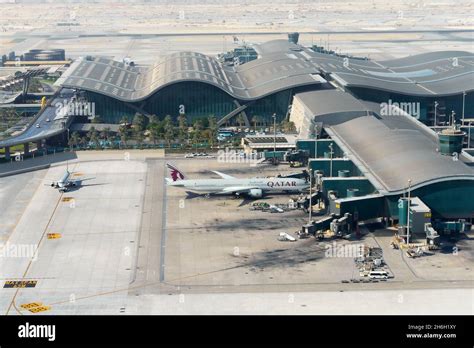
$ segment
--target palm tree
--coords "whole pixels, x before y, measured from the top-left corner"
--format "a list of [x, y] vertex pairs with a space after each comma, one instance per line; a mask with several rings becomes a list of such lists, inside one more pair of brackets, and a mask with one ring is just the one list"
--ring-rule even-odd
[[164, 120], [164, 137], [168, 144], [168, 147], [170, 147], [171, 141], [172, 140], [174, 139], [174, 127], [172, 119], [170, 115], [167, 115]]
[[136, 113], [133, 119], [132, 123], [134, 128], [138, 129], [140, 131], [144, 131], [146, 127], [146, 124], [147, 120], [145, 116], [139, 113]]
[[239, 125], [239, 128], [242, 128], [242, 125], [245, 124], [245, 120], [241, 112], [237, 117], [236, 120]]
[[187, 120], [186, 116], [184, 114], [180, 114], [178, 117], [178, 137], [181, 144], [183, 144], [186, 139], [188, 131], [188, 127]]
[[87, 134], [87, 137], [91, 143], [92, 142], [97, 148], [99, 145], [99, 139], [97, 129], [96, 131], [95, 127], [91, 127]]
[[259, 123], [260, 123], [261, 119], [261, 117], [257, 115], [254, 115], [251, 120], [253, 122], [254, 126], [254, 130], [256, 130]]
[[72, 149], [79, 144], [80, 140], [80, 138], [78, 132], [73, 132], [68, 142], [68, 144], [71, 148]]
[[198, 119], [194, 122], [193, 127], [193, 146], [194, 144], [198, 145], [197, 144], [202, 137], [202, 124], [201, 120]]
[[208, 136], [211, 148], [214, 144], [214, 142], [217, 136], [217, 132], [218, 128], [217, 124], [217, 120], [215, 116], [216, 115], [210, 115], [208, 118], [209, 128], [209, 132]]
[[107, 127], [103, 129], [100, 133], [100, 137], [101, 139], [107, 141], [108, 143], [110, 136], [110, 127]]
[[154, 143], [152, 144], [156, 145], [157, 141], [160, 137], [161, 133], [160, 130], [161, 130], [158, 124], [151, 124], [149, 128], [150, 134], [150, 140]]
[[81, 137], [79, 140], [79, 144], [84, 147], [85, 147], [88, 141], [86, 137], [84, 136], [85, 137]]
[[160, 120], [159, 120], [158, 116], [157, 116], [153, 114], [153, 116], [152, 114], [149, 118], [149, 125], [158, 124]]
[[137, 129], [136, 131], [135, 129], [135, 138], [140, 149], [141, 149], [143, 144], [144, 138], [144, 136], [143, 131], [141, 131]]
[[126, 117], [122, 117], [121, 121], [120, 119], [119, 135], [121, 142], [125, 146], [128, 139], [129, 133], [128, 124], [128, 120]]

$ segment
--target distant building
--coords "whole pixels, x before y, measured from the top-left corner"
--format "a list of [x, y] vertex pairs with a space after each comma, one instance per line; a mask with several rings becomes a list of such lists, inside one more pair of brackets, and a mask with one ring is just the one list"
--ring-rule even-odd
[[63, 49], [52, 49], [48, 50], [38, 49], [33, 49], [28, 52], [26, 52], [23, 56], [23, 60], [28, 61], [64, 61], [66, 60], [65, 55], [65, 50]]
[[264, 151], [273, 151], [275, 147], [276, 151], [285, 151], [294, 150], [296, 147], [297, 134], [277, 134], [276, 137], [272, 134], [264, 134], [260, 135], [257, 134], [253, 135], [248, 135], [241, 140], [241, 144], [243, 147], [245, 152], [248, 153], [255, 151], [259, 152]]
[[246, 45], [244, 45], [236, 48], [232, 51], [219, 55], [219, 60], [224, 64], [231, 66], [244, 64], [257, 59], [259, 55], [253, 47]]

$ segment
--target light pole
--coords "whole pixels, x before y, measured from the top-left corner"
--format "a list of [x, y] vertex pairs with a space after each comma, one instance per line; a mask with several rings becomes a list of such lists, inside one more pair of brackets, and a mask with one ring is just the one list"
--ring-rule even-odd
[[272, 116], [274, 124], [274, 144], [273, 161], [275, 165], [276, 163], [276, 114], [275, 112]]
[[437, 125], [437, 118], [436, 120], [437, 113], [437, 109], [438, 105], [439, 105], [437, 101], [435, 101], [434, 104], [434, 127], [438, 126]]
[[409, 179], [408, 182], [408, 197], [407, 216], [407, 244], [409, 244], [410, 223], [410, 214], [411, 196], [411, 179]]
[[471, 130], [472, 124], [470, 120], [468, 123], [468, 148], [470, 148], [471, 132]]
[[333, 145], [331, 142], [329, 145], [330, 151], [331, 149], [330, 154], [330, 177], [332, 177], [332, 170], [333, 164], [332, 166], [333, 154]]
[[464, 90], [463, 94], [463, 98], [462, 111], [462, 124], [464, 124], [465, 112], [465, 99], [466, 93]]
[[316, 125], [314, 125], [314, 157], [316, 160], [317, 156], [317, 134], [318, 130]]
[[308, 208], [309, 213], [308, 220], [308, 224], [312, 223], [311, 222], [312, 212], [312, 181], [313, 173], [311, 167], [309, 170], [309, 176], [310, 174], [309, 181], [309, 210]]

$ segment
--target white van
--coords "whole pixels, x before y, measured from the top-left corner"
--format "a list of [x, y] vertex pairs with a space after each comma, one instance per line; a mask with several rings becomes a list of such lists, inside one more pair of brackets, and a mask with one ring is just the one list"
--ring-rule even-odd
[[370, 271], [368, 275], [370, 279], [388, 279], [388, 273], [385, 271]]

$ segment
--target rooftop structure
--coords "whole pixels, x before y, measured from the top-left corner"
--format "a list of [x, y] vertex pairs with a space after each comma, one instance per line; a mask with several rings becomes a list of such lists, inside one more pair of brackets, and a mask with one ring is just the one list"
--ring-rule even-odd
[[[381, 115], [380, 104], [361, 101], [346, 92], [338, 90], [328, 90], [299, 93], [294, 98], [291, 119], [300, 131], [300, 138], [314, 139], [312, 128], [319, 126], [339, 150], [332, 155], [336, 158], [342, 158], [357, 168], [354, 172], [367, 178], [373, 187], [373, 192], [389, 197], [405, 196], [409, 186], [436, 212], [443, 216], [459, 214], [464, 217], [472, 217], [474, 213], [474, 202], [471, 197], [474, 192], [474, 169], [462, 152], [447, 156], [440, 153], [439, 134], [409, 115], [399, 110], [388, 115]], [[314, 162], [314, 169], [324, 169], [328, 163]], [[346, 169], [351, 167], [346, 165]]]
[[233, 96], [242, 100], [253, 100], [278, 91], [299, 86], [326, 82], [320, 75], [328, 76], [346, 87], [361, 87], [391, 91], [407, 95], [440, 96], [460, 93], [473, 90], [472, 80], [474, 76], [474, 55], [466, 52], [454, 51], [429, 53], [400, 59], [380, 62], [347, 58], [315, 52], [308, 48], [283, 40], [274, 40], [254, 47], [261, 58], [240, 66], [232, 67], [224, 67], [215, 59], [197, 52], [182, 52], [163, 57], [148, 68], [131, 67], [119, 62], [100, 57], [88, 57], [75, 62], [58, 83], [62, 86], [83, 89], [100, 93], [125, 101], [137, 101], [142, 100], [168, 85], [182, 81], [193, 81], [211, 84]]

